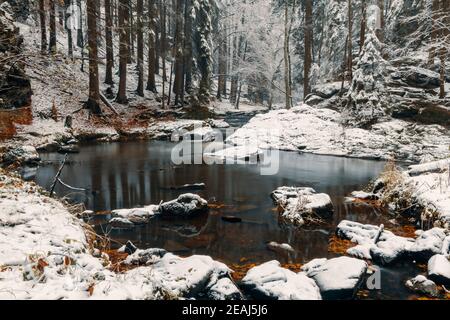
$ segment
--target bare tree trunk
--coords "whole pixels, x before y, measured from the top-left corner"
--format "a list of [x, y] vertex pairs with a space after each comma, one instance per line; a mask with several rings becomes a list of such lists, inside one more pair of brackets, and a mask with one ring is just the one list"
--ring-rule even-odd
[[46, 15], [45, 4], [45, 0], [39, 0], [39, 15], [40, 19], [41, 37], [41, 51], [44, 55], [47, 51], [47, 38], [46, 31], [47, 33], [46, 24]]
[[450, 0], [442, 0], [442, 20], [443, 25], [441, 33], [441, 40], [442, 42], [440, 50], [440, 93], [439, 95], [440, 99], [445, 99], [446, 95], [445, 89], [446, 77], [446, 58], [448, 54], [450, 45], [450, 34], [449, 30], [450, 26]]
[[290, 61], [289, 54], [290, 56], [289, 39], [290, 36], [289, 31], [290, 27], [289, 26], [289, 6], [287, 0], [285, 4], [284, 38], [284, 62], [285, 70], [284, 74], [285, 86], [285, 101], [286, 109], [291, 109], [291, 87], [290, 72], [289, 67], [290, 69], [289, 59]]
[[304, 39], [305, 43], [304, 46], [305, 50], [304, 67], [304, 100], [308, 96], [311, 90], [310, 85], [310, 73], [312, 65], [312, 53], [313, 31], [313, 23], [312, 19], [313, 7], [312, 0], [305, 0], [305, 35]]
[[105, 83], [109, 85], [114, 85], [113, 76], [114, 59], [113, 40], [112, 34], [113, 22], [112, 11], [111, 0], [105, 0], [105, 28], [106, 50], [106, 68]]
[[127, 65], [129, 53], [128, 40], [129, 42], [128, 31], [129, 26], [128, 22], [129, 16], [128, 10], [129, 12], [128, 0], [119, 0], [119, 25], [120, 31], [119, 42], [120, 40], [119, 49], [119, 72], [120, 78], [119, 85], [118, 94], [116, 98], [116, 102], [123, 104], [127, 104], [128, 100], [126, 92], [127, 80]]
[[[72, 12], [70, 12], [70, 15], [66, 16], [66, 18], [64, 22], [64, 26], [67, 33], [68, 43], [68, 53], [69, 57], [73, 59], [73, 40], [72, 27], [69, 23], [69, 19], [72, 14], [75, 14]], [[65, 0], [64, 3], [64, 8], [66, 11], [67, 13], [67, 9], [72, 5], [72, 0]]]
[[348, 0], [348, 35], [349, 33], [348, 41], [347, 46], [348, 44], [348, 51], [347, 53], [348, 57], [347, 68], [349, 77], [349, 81], [352, 81], [353, 77], [353, 48], [352, 44], [353, 24], [353, 16], [352, 1]]
[[434, 65], [436, 54], [436, 43], [438, 36], [438, 24], [437, 19], [438, 21], [439, 4], [439, 0], [432, 0], [432, 14], [431, 12], [432, 20], [431, 41], [431, 46], [429, 50], [428, 64], [430, 68]]
[[156, 29], [155, 16], [155, 12], [156, 8], [153, 4], [153, 0], [148, 0], [148, 21], [149, 19], [148, 26], [148, 31], [149, 29], [148, 36], [148, 77], [146, 89], [152, 92], [157, 93], [156, 85], [155, 76], [156, 71], [155, 68], [156, 64], [155, 61], [156, 57], [155, 42]]
[[96, 0], [87, 0], [88, 26], [88, 35], [89, 57], [89, 97], [87, 105], [92, 113], [97, 114], [101, 113], [100, 104], [100, 91], [99, 87], [98, 64], [98, 59], [97, 36], [97, 19]]
[[[384, 41], [385, 35], [384, 37], [385, 21], [385, 0], [378, 0], [378, 6], [380, 10], [380, 26], [378, 30], [378, 37], [379, 41], [383, 43]], [[364, 7], [366, 7], [366, 4], [364, 0]]]
[[[361, 3], [362, 10], [361, 15], [360, 42], [360, 48], [359, 52], [361, 55], [362, 50], [364, 46], [365, 40], [366, 31], [367, 21], [367, 11], [366, 0], [362, 0], [362, 5]], [[379, 0], [379, 2], [384, 2], [384, 0]], [[382, 11], [381, 15], [385, 14]], [[381, 32], [380, 31], [379, 37], [381, 36]]]
[[174, 82], [173, 91], [175, 95], [175, 105], [177, 105], [181, 102], [182, 104], [181, 98], [183, 94], [184, 81], [183, 72], [183, 55], [184, 57], [183, 48], [183, 18], [184, 14], [183, 9], [183, 0], [176, 0], [176, 12], [175, 35], [175, 78]]
[[133, 59], [135, 55], [135, 48], [134, 44], [135, 40], [135, 32], [134, 21], [134, 17], [133, 0], [129, 0], [129, 58], [128, 62], [131, 63], [133, 62]]
[[137, 58], [138, 64], [137, 62], [138, 76], [138, 83], [137, 94], [142, 97], [144, 96], [144, 48], [143, 25], [143, 0], [137, 0], [137, 31], [136, 29], [137, 37]]
[[49, 45], [49, 49], [50, 53], [56, 53], [57, 42], [56, 35], [56, 6], [55, 1], [57, 0], [50, 0], [50, 22], [49, 20], [50, 28]]
[[192, 19], [191, 15], [192, 5], [192, 0], [186, 0], [185, 7], [185, 30], [184, 53], [184, 70], [185, 84], [184, 91], [189, 94], [191, 93], [192, 89], [192, 58], [193, 60], [192, 51]]

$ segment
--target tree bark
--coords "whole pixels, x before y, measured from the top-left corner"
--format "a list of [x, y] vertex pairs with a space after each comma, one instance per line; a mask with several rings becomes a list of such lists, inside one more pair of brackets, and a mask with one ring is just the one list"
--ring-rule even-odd
[[290, 58], [289, 59], [290, 51], [289, 40], [290, 36], [289, 31], [290, 27], [289, 26], [289, 8], [288, 1], [286, 1], [284, 11], [285, 18], [284, 23], [284, 65], [285, 69], [284, 73], [285, 89], [285, 104], [287, 110], [291, 108], [291, 90], [290, 69], [289, 71], [290, 66], [289, 62]]
[[305, 40], [304, 46], [305, 50], [304, 67], [304, 99], [309, 95], [311, 90], [310, 85], [310, 73], [312, 65], [312, 61], [313, 29], [313, 16], [312, 18], [313, 11], [313, 7], [312, 0], [305, 0], [305, 35], [304, 42]]
[[47, 38], [46, 31], [47, 33], [46, 24], [46, 17], [45, 4], [45, 0], [39, 0], [39, 15], [40, 19], [41, 37], [41, 50], [42, 54], [45, 54], [47, 50]]
[[[360, 48], [359, 52], [361, 55], [362, 50], [364, 46], [365, 40], [366, 31], [367, 21], [367, 11], [366, 0], [362, 0], [362, 4], [361, 5], [362, 9], [361, 16], [360, 37]], [[384, 0], [379, 0], [379, 2], [384, 2]], [[380, 33], [379, 38], [381, 34], [382, 33]]]
[[88, 35], [89, 57], [89, 98], [87, 104], [91, 112], [95, 114], [101, 114], [100, 103], [99, 77], [98, 74], [98, 58], [97, 35], [97, 17], [96, 0], [87, 0], [88, 26]]
[[120, 31], [119, 40], [119, 75], [120, 77], [118, 93], [116, 98], [116, 102], [123, 104], [127, 104], [128, 100], [126, 92], [127, 80], [127, 65], [129, 53], [129, 49], [128, 45], [129, 39], [127, 30], [129, 26], [128, 22], [129, 16], [128, 18], [129, 13], [128, 12], [129, 8], [128, 4], [128, 0], [119, 0], [119, 27]]
[[353, 30], [353, 16], [352, 1], [348, 0], [348, 41], [347, 46], [348, 44], [347, 53], [348, 57], [347, 66], [349, 81], [352, 81], [353, 77], [353, 44], [352, 40]]
[[112, 9], [111, 0], [105, 0], [105, 29], [106, 51], [106, 66], [105, 83], [109, 85], [114, 85], [113, 76], [114, 58], [113, 39], [112, 32], [113, 24]]
[[436, 43], [438, 36], [438, 24], [437, 19], [438, 21], [439, 4], [439, 0], [432, 0], [432, 10], [431, 15], [432, 19], [431, 36], [431, 45], [429, 51], [428, 64], [430, 68], [434, 65], [436, 54]]
[[50, 18], [49, 22], [50, 26], [49, 47], [49, 52], [54, 54], [55, 53], [56, 53], [57, 42], [56, 33], [56, 6], [55, 1], [57, 0], [50, 0]]
[[155, 12], [156, 8], [153, 4], [153, 0], [148, 0], [147, 7], [148, 5], [148, 21], [149, 19], [148, 26], [149, 31], [148, 34], [148, 76], [146, 89], [155, 93], [157, 93], [155, 76], [156, 70], [155, 71], [156, 64], [155, 60], [156, 60], [155, 38], [156, 32]]
[[144, 49], [143, 26], [143, 0], [137, 0], [137, 31], [136, 29], [137, 37], [137, 58], [138, 64], [137, 62], [138, 74], [138, 83], [137, 94], [142, 97], [144, 96]]
[[181, 98], [183, 94], [184, 79], [183, 74], [183, 64], [184, 60], [183, 45], [183, 0], [176, 0], [176, 12], [175, 35], [175, 77], [173, 89], [173, 93], [175, 94], [175, 105], [177, 105], [181, 102], [182, 103]]

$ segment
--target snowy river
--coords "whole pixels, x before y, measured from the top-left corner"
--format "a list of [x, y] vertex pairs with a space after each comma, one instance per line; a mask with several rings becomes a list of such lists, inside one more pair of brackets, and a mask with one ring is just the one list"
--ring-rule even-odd
[[[344, 219], [373, 224], [389, 223], [387, 218], [376, 210], [367, 206], [344, 203], [344, 197], [354, 190], [361, 190], [382, 171], [385, 162], [286, 152], [280, 152], [280, 171], [274, 176], [262, 176], [257, 165], [174, 165], [171, 161], [171, 151], [174, 145], [169, 142], [125, 142], [119, 143], [82, 146], [79, 154], [70, 155], [69, 160], [61, 176], [62, 180], [72, 186], [86, 188], [88, 192], [72, 192], [58, 185], [56, 191], [59, 196], [68, 196], [72, 201], [84, 203], [86, 208], [102, 214], [90, 222], [100, 234], [107, 231], [116, 242], [125, 243], [128, 239], [140, 248], [162, 248], [180, 255], [205, 254], [230, 265], [239, 264], [260, 263], [275, 259], [283, 263], [305, 263], [315, 258], [332, 257], [340, 255], [329, 250], [329, 242], [334, 233], [336, 225]], [[192, 219], [176, 220], [152, 219], [149, 224], [129, 230], [109, 230], [106, 223], [108, 210], [137, 207], [174, 199], [184, 191], [174, 190], [170, 187], [194, 183], [206, 183], [206, 190], [194, 191], [212, 204], [210, 212]], [[323, 224], [297, 228], [288, 225], [279, 220], [277, 211], [270, 197], [270, 192], [281, 186], [307, 186], [330, 195], [336, 208], [333, 218]], [[413, 264], [402, 262], [398, 265], [382, 268], [382, 290], [368, 294], [373, 298], [405, 298], [410, 295], [404, 287], [404, 281], [418, 272]], [[37, 183], [48, 189], [64, 155], [50, 153], [41, 155], [43, 162], [35, 178]], [[271, 241], [291, 244], [296, 253], [275, 252], [268, 250], [266, 244]], [[243, 220], [239, 223], [232, 223], [222, 220], [222, 216], [236, 216]]]

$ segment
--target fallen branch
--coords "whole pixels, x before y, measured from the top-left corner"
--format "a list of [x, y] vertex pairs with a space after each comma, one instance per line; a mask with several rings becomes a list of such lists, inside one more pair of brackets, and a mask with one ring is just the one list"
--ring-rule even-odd
[[73, 187], [65, 183], [59, 178], [57, 179], [59, 183], [60, 183], [67, 188], [75, 191], [87, 191], [87, 190], [83, 188], [79, 188]]
[[120, 116], [119, 112], [117, 111], [105, 96], [101, 93], [100, 92], [100, 97], [103, 103], [109, 108], [117, 115]]
[[379, 241], [381, 236], [384, 231], [384, 226], [382, 223], [379, 228], [378, 232], [374, 240], [374, 242], [376, 245]]
[[68, 154], [66, 154], [62, 163], [53, 181], [50, 192], [50, 197], [52, 197], [55, 188], [63, 169], [65, 165], [66, 161], [68, 157]]

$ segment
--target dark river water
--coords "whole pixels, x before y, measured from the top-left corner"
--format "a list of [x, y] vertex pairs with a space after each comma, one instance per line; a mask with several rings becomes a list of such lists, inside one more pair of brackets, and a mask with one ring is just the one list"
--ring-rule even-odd
[[[163, 248], [181, 255], [204, 254], [229, 264], [260, 263], [275, 259], [283, 263], [304, 263], [316, 258], [337, 256], [328, 250], [328, 244], [337, 224], [344, 219], [374, 224], [389, 223], [385, 215], [367, 206], [358, 206], [344, 203], [344, 197], [352, 191], [362, 189], [383, 170], [385, 162], [286, 152], [280, 152], [280, 171], [274, 176], [261, 176], [259, 165], [174, 165], [171, 160], [171, 151], [174, 144], [167, 142], [126, 142], [120, 143], [82, 146], [79, 154], [71, 155], [61, 175], [63, 181], [75, 187], [87, 188], [88, 192], [72, 192], [59, 185], [56, 190], [58, 196], [68, 196], [72, 201], [84, 203], [86, 208], [99, 212], [115, 209], [137, 207], [175, 199], [183, 191], [173, 191], [170, 187], [203, 182], [207, 188], [197, 193], [220, 209], [211, 209], [209, 213], [190, 220], [172, 220], [152, 219], [149, 224], [130, 230], [108, 230], [104, 217], [91, 221], [99, 233], [106, 232], [120, 244], [130, 240], [140, 248]], [[333, 218], [320, 225], [298, 228], [287, 225], [280, 221], [275, 207], [269, 194], [279, 186], [298, 186], [313, 187], [317, 191], [329, 194], [335, 206], [335, 212]], [[410, 295], [403, 286], [407, 278], [418, 274], [417, 268], [407, 262], [405, 265], [382, 269], [382, 290], [369, 294], [373, 298], [405, 298]], [[39, 168], [35, 180], [48, 189], [64, 156], [58, 154], [41, 154], [44, 165]], [[276, 253], [267, 249], [266, 242], [290, 243], [295, 250], [294, 254]], [[225, 215], [242, 217], [242, 223], [228, 223], [220, 218]]]

